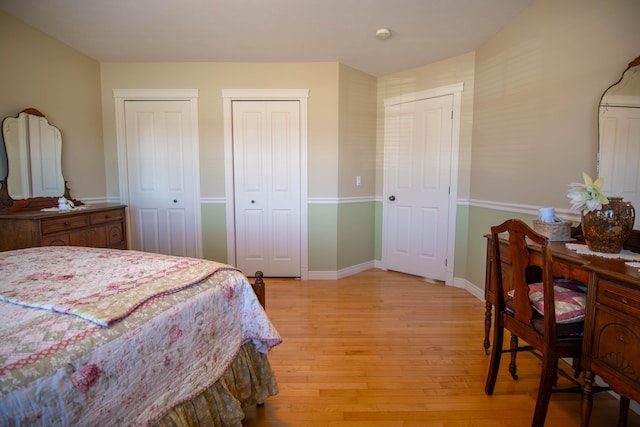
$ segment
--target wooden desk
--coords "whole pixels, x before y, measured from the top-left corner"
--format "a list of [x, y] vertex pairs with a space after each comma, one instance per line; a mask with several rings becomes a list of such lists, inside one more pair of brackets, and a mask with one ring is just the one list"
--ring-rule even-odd
[[[554, 276], [579, 280], [588, 285], [584, 334], [582, 364], [584, 372], [584, 381], [582, 405], [582, 426], [588, 426], [592, 406], [593, 382], [595, 375], [599, 376], [617, 393], [633, 400], [640, 401], [640, 272], [635, 268], [629, 267], [624, 261], [607, 259], [593, 256], [584, 256], [566, 248], [564, 242], [551, 242]], [[488, 352], [490, 347], [489, 334], [493, 319], [492, 308], [496, 301], [496, 290], [491, 252], [491, 237], [487, 236], [487, 256], [485, 294], [486, 306], [484, 348]], [[530, 248], [535, 263], [540, 251], [540, 247], [532, 244]], [[501, 255], [508, 266], [509, 260], [505, 250]], [[508, 270], [505, 285], [508, 289]], [[506, 240], [501, 248], [506, 246]]]

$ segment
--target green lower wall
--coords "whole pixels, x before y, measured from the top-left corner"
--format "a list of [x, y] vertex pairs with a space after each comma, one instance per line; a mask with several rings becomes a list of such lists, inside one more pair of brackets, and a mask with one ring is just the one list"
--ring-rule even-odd
[[[323, 271], [334, 272], [368, 262], [381, 260], [382, 248], [382, 201], [372, 202], [332, 204], [308, 204], [308, 231], [309, 271]], [[484, 289], [486, 250], [486, 241], [484, 237], [489, 231], [491, 226], [510, 218], [520, 218], [532, 225], [534, 216], [464, 205], [457, 207], [455, 264], [454, 275], [457, 279], [463, 279], [476, 286]], [[203, 255], [205, 259], [227, 262], [226, 208], [223, 203], [201, 204], [202, 222]]]
[[202, 232], [203, 252], [203, 258], [206, 259], [221, 262], [228, 262], [227, 257], [227, 251], [226, 214], [226, 204], [201, 204], [201, 211]]
[[469, 205], [459, 205], [456, 209], [456, 232], [454, 260], [454, 278], [465, 278], [467, 274], [467, 264], [468, 260], [467, 241], [469, 228]]
[[[381, 227], [380, 203], [371, 202], [333, 204], [309, 204], [308, 209], [308, 235], [309, 271], [328, 271], [333, 272], [378, 259], [380, 251], [379, 231]], [[203, 252], [203, 258], [227, 263], [227, 253], [226, 208], [223, 203], [201, 204]]]
[[337, 266], [339, 270], [366, 263], [373, 261], [375, 252], [376, 202], [371, 202], [349, 203], [338, 205], [337, 252]]
[[310, 204], [308, 207], [308, 239], [309, 271], [338, 271], [337, 255], [338, 241], [336, 231], [338, 228], [338, 218], [339, 210], [337, 204]]
[[537, 218], [535, 216], [505, 211], [476, 207], [469, 207], [469, 214], [467, 242], [468, 242], [467, 251], [466, 273], [463, 277], [469, 282], [484, 290], [485, 278], [486, 250], [486, 236], [490, 231], [491, 226], [499, 224], [508, 219], [513, 218], [517, 218], [521, 219], [531, 226], [533, 226], [533, 220]]

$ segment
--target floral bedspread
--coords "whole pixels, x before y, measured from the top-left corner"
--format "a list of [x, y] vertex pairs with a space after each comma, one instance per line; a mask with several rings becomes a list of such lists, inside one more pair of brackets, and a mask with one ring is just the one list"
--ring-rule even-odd
[[[188, 401], [218, 380], [245, 342], [254, 341], [263, 352], [280, 343], [281, 338], [267, 317], [245, 277], [230, 266], [209, 261], [153, 255], [130, 251], [69, 247], [46, 247], [0, 253], [0, 288], [5, 301], [0, 302], [0, 425], [151, 425], [176, 405]], [[15, 292], [15, 286], [26, 288], [21, 292]]]

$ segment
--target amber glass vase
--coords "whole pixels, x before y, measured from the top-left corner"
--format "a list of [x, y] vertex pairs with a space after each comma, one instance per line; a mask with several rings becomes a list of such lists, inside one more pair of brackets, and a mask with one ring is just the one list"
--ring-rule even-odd
[[609, 203], [602, 206], [602, 209], [591, 211], [582, 215], [581, 222], [584, 239], [590, 250], [598, 252], [611, 253], [619, 253], [622, 249], [624, 243], [629, 237], [634, 225], [635, 217], [635, 210], [631, 203], [623, 201], [623, 197], [609, 197]]

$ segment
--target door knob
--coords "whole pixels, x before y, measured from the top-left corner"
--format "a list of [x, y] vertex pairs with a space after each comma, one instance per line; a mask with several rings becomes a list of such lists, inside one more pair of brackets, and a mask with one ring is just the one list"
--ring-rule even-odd
[[396, 196], [392, 195], [387, 198], [391, 201], [395, 201], [395, 197]]
[[177, 203], [178, 201], [179, 200], [175, 199], [174, 198], [173, 203]]

